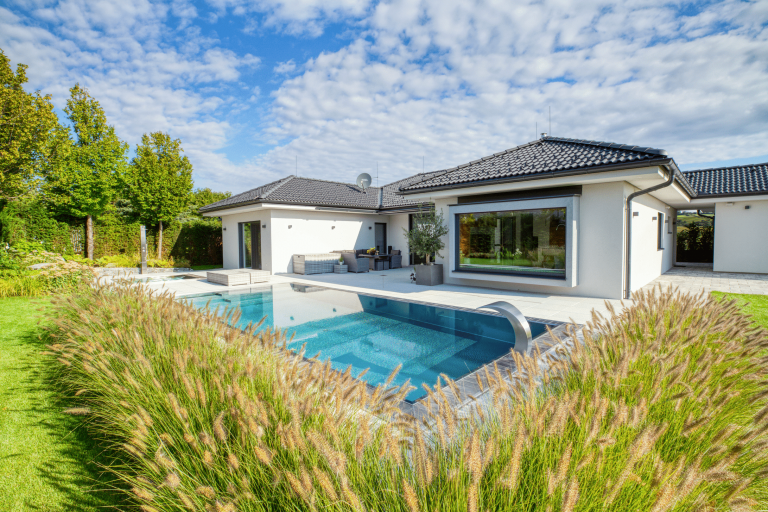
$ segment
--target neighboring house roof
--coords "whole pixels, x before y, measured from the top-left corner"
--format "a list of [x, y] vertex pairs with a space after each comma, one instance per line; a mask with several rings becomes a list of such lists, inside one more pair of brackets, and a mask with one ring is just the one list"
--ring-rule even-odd
[[580, 171], [599, 171], [631, 165], [650, 165], [672, 161], [664, 150], [651, 148], [594, 141], [553, 137], [544, 137], [538, 140], [444, 171], [430, 179], [407, 185], [400, 190], [405, 194], [422, 192], [431, 189], [455, 188], [487, 184], [492, 182], [544, 178], [561, 173], [565, 175]]
[[417, 204], [396, 193], [403, 185], [417, 182], [424, 179], [428, 179], [437, 174], [437, 172], [419, 174], [381, 187], [370, 187], [364, 190], [353, 184], [302, 177], [290, 176], [200, 208], [200, 212], [210, 212], [258, 203], [272, 203], [382, 210], [413, 207]]
[[729, 196], [761, 194], [768, 194], [768, 163], [761, 164], [705, 169], [684, 172], [683, 174], [697, 192], [699, 198], [719, 196]]

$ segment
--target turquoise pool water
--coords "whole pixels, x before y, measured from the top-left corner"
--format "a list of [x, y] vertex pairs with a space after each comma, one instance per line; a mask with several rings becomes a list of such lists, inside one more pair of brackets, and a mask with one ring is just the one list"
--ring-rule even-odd
[[[417, 388], [409, 393], [407, 400], [412, 402], [426, 395], [421, 383], [433, 386], [441, 372], [455, 380], [509, 352], [514, 346], [514, 332], [506, 319], [498, 316], [382, 298], [314, 286], [291, 284], [280, 284], [221, 293], [190, 296], [183, 299], [198, 308], [209, 307], [223, 316], [236, 307], [243, 311], [237, 326], [244, 327], [250, 322], [257, 322], [266, 316], [265, 325], [282, 328], [295, 337], [289, 347], [297, 350], [306, 343], [306, 356], [310, 357], [320, 352], [320, 359], [330, 359], [333, 367], [342, 371], [351, 365], [355, 377], [366, 368], [371, 369], [362, 378], [373, 386], [383, 383], [397, 365], [402, 363], [402, 368], [394, 382], [399, 385], [408, 381]], [[545, 331], [545, 324], [531, 322], [531, 329], [533, 338]]]

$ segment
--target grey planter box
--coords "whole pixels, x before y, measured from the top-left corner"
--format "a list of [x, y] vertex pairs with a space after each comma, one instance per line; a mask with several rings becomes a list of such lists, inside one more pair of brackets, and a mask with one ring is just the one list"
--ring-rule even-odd
[[416, 277], [416, 284], [419, 285], [431, 286], [443, 284], [443, 264], [435, 264], [431, 265], [414, 265]]
[[334, 265], [334, 273], [347, 273], [348, 271], [348, 265], [342, 264], [338, 265]]

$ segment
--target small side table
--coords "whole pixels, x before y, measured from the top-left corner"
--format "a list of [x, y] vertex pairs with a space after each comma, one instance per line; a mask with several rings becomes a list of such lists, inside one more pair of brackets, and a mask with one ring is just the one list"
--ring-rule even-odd
[[334, 273], [339, 273], [339, 274], [348, 272], [348, 265], [344, 264], [336, 264], [338, 265], [334, 265]]

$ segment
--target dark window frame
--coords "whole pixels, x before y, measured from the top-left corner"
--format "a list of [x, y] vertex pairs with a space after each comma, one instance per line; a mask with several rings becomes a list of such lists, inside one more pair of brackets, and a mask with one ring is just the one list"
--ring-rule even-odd
[[663, 212], [659, 212], [658, 215], [657, 238], [657, 250], [664, 250], [664, 238], [665, 226], [664, 228], [665, 220], [665, 215]]
[[493, 210], [470, 212], [458, 213], [454, 214], [455, 245], [454, 250], [454, 259], [453, 272], [471, 274], [511, 276], [518, 276], [536, 278], [542, 278], [561, 281], [567, 281], [568, 277], [568, 253], [570, 249], [568, 242], [568, 235], [566, 230], [565, 255], [565, 266], [563, 274], [555, 274], [542, 272], [506, 271], [481, 270], [465, 269], [460, 268], [461, 263], [460, 258], [460, 215], [491, 213], [516, 212], [520, 211], [543, 210], [560, 209], [565, 210], [565, 214], [566, 224], [565, 228], [567, 231], [568, 206], [558, 206], [556, 207], [528, 208], [504, 210]]

